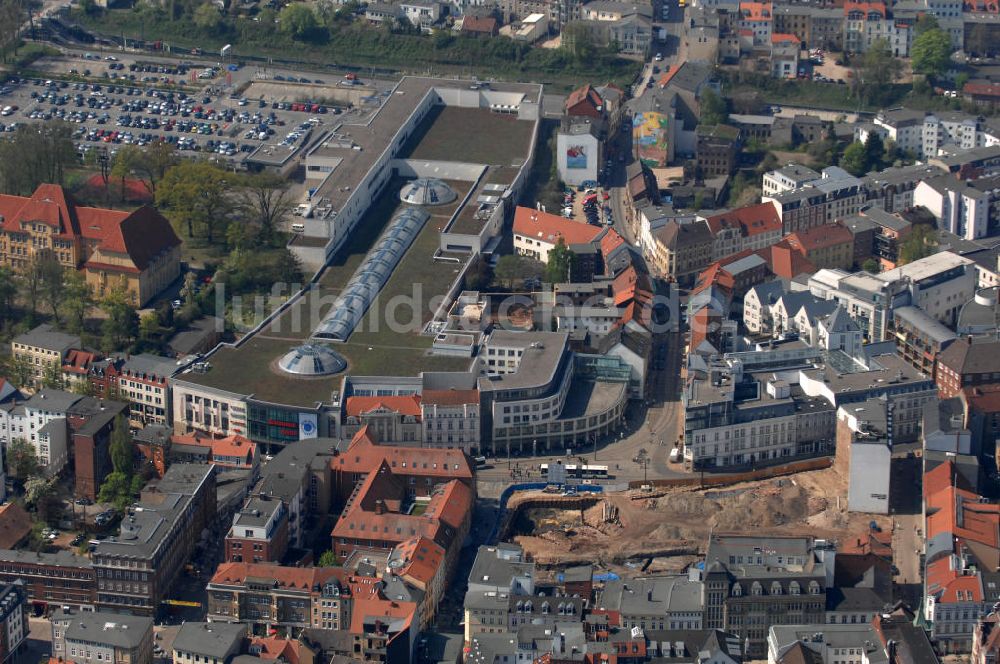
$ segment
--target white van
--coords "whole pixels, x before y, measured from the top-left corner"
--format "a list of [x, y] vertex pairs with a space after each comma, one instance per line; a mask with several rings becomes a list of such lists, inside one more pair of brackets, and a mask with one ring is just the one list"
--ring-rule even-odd
[[305, 230], [305, 225], [302, 223], [293, 223], [291, 226], [291, 230], [296, 233], [303, 233]]

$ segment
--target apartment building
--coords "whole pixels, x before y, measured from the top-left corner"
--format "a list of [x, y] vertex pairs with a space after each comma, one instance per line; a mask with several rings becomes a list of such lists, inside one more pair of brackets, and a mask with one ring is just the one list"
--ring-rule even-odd
[[651, 261], [654, 273], [663, 278], [672, 278], [682, 284], [691, 284], [697, 274], [712, 262], [714, 238], [707, 224], [702, 219], [683, 224], [671, 219], [653, 233], [654, 244], [652, 250]]
[[53, 656], [71, 664], [95, 664], [99, 662], [110, 662], [124, 664], [153, 664], [153, 619], [147, 616], [137, 616], [104, 612], [83, 612], [61, 609], [51, 614], [51, 639]]
[[515, 211], [513, 226], [515, 252], [547, 264], [549, 252], [560, 242], [567, 246], [574, 244], [583, 244], [592, 242], [602, 234], [602, 229], [585, 223], [569, 220], [557, 215], [530, 208], [518, 206]]
[[[934, 165], [917, 163], [913, 165], [887, 168], [881, 171], [870, 173], [862, 179], [869, 211], [873, 209], [880, 208], [888, 213], [902, 212], [914, 206], [914, 190], [920, 182], [942, 174], [943, 170]], [[868, 211], [862, 210], [862, 215], [868, 215]]]
[[974, 240], [995, 234], [1000, 222], [1000, 175], [972, 180], [958, 180], [949, 175], [943, 175], [920, 182], [914, 190], [914, 204], [928, 209], [940, 221], [938, 226], [968, 240]]
[[248, 638], [247, 624], [242, 623], [218, 622], [186, 622], [182, 624], [172, 643], [172, 656], [173, 664], [231, 664], [233, 659], [240, 655]]
[[957, 339], [955, 333], [917, 307], [905, 306], [894, 309], [889, 329], [890, 337], [895, 340], [898, 354], [917, 370], [929, 376], [935, 376], [940, 389], [942, 379], [937, 377], [937, 360], [940, 353]]
[[[821, 178], [821, 174], [807, 167], [792, 163], [780, 168], [764, 173], [762, 181], [762, 195], [767, 196], [795, 190]], [[782, 32], [792, 32], [789, 30], [782, 30]]]
[[23, 403], [10, 402], [0, 405], [0, 441], [6, 449], [13, 441], [26, 441], [33, 449], [40, 465], [48, 476], [57, 475], [65, 468], [69, 460], [70, 435], [67, 414], [70, 408], [83, 398], [79, 395], [58, 390], [43, 389], [38, 391]]
[[431, 447], [456, 447], [470, 454], [479, 452], [480, 434], [480, 398], [478, 390], [469, 390], [425, 390], [421, 396], [421, 420], [423, 424], [422, 443]]
[[129, 612], [139, 615], [154, 615], [159, 609], [162, 600], [170, 596], [173, 584], [180, 574], [203, 530], [213, 525], [216, 517], [216, 475], [214, 465], [174, 464], [167, 471], [163, 478], [145, 488], [133, 509], [123, 518], [118, 536], [113, 540], [101, 540], [91, 555], [97, 582], [97, 605], [103, 609]]
[[830, 223], [797, 231], [786, 237], [785, 241], [793, 250], [798, 252], [818, 269], [833, 268], [851, 269], [854, 262], [854, 237], [845, 225], [838, 223]]
[[957, 396], [967, 389], [987, 386], [997, 383], [1000, 372], [1000, 341], [987, 337], [974, 338], [970, 336], [952, 342], [938, 354], [935, 378], [941, 398], [949, 398]]
[[706, 217], [705, 221], [714, 237], [712, 253], [712, 260], [717, 261], [748, 249], [757, 250], [770, 246], [782, 238], [782, 224], [773, 203], [762, 203], [731, 210], [724, 213]]
[[1000, 508], [994, 503], [984, 502], [974, 488], [968, 485], [956, 468], [953, 460], [948, 460], [924, 472], [923, 484], [924, 550], [924, 614], [931, 626], [930, 633], [941, 651], [948, 653], [969, 652], [972, 647], [972, 637], [980, 617], [986, 615], [1000, 598], [996, 583], [998, 570], [994, 561], [998, 553], [996, 536], [1000, 523]]
[[629, 629], [639, 628], [643, 630], [695, 630], [702, 629], [704, 597], [704, 585], [700, 579], [685, 575], [631, 579], [609, 580], [594, 601], [594, 612], [617, 614], [620, 626]]
[[4, 586], [0, 591], [0, 662], [6, 663], [16, 659], [21, 650], [30, 630], [30, 626], [28, 621], [27, 596], [22, 583], [15, 583]]
[[284, 503], [279, 499], [264, 495], [258, 495], [250, 498], [234, 516], [232, 525], [225, 538], [225, 561], [230, 562], [250, 562], [255, 563], [268, 562], [281, 563], [288, 549], [288, 515]]
[[885, 2], [877, 1], [862, 2], [849, 0], [843, 4], [844, 20], [844, 50], [856, 52], [867, 52], [877, 40], [883, 40], [889, 45], [889, 49], [894, 57], [908, 57], [912, 38], [912, 27], [905, 22], [895, 20]]
[[827, 590], [827, 572], [834, 564], [834, 551], [823, 548], [810, 538], [792, 537], [766, 537], [713, 534], [709, 540], [704, 578], [705, 590], [705, 626], [710, 629], [723, 629], [737, 635], [746, 646], [745, 657], [762, 658], [767, 654], [769, 629], [775, 625], [798, 625], [823, 624]]
[[888, 515], [890, 500], [890, 468], [892, 444], [892, 410], [887, 401], [877, 398], [860, 403], [851, 403], [840, 407], [837, 412], [836, 451], [835, 465], [842, 476], [848, 477], [848, 511]]
[[237, 621], [253, 625], [342, 630], [350, 626], [352, 593], [345, 570], [339, 567], [286, 567], [268, 563], [229, 562], [221, 564], [207, 585], [208, 600], [207, 617], [212, 624]]
[[762, 196], [762, 202], [773, 202], [782, 221], [784, 233], [790, 233], [839, 220], [858, 213], [864, 203], [865, 197], [862, 181], [838, 167], [833, 166], [824, 169], [820, 179], [811, 181], [796, 189]]
[[117, 387], [119, 398], [128, 400], [131, 405], [129, 418], [132, 425], [139, 428], [152, 424], [168, 424], [171, 410], [169, 400], [170, 394], [168, 379], [180, 369], [176, 360], [148, 354], [127, 356], [118, 368]]
[[0, 583], [5, 585], [21, 583], [29, 602], [40, 608], [52, 605], [67, 606], [93, 611], [96, 598], [96, 579], [91, 560], [64, 550], [53, 553], [39, 553], [23, 550], [0, 550]]
[[42, 324], [25, 333], [16, 336], [11, 343], [13, 361], [30, 367], [30, 384], [21, 387], [40, 387], [44, 378], [48, 375], [60, 375], [63, 363], [71, 349], [80, 348], [82, 343], [78, 336], [60, 332], [48, 324]]

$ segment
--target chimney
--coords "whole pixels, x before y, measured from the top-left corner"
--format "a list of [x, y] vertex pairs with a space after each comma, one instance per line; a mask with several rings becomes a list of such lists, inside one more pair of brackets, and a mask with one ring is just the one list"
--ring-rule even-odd
[[384, 502], [382, 499], [377, 499], [375, 505], [375, 513], [379, 515], [385, 514], [386, 510]]

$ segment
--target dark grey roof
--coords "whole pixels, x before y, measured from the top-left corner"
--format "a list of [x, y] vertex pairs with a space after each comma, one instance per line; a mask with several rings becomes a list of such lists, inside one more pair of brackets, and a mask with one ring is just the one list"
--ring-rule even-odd
[[957, 397], [947, 399], [936, 399], [928, 401], [924, 406], [923, 413], [923, 431], [924, 435], [935, 433], [951, 434], [965, 431], [964, 422], [965, 415], [962, 400]]
[[279, 498], [289, 504], [304, 485], [305, 478], [313, 461], [320, 455], [331, 456], [335, 453], [337, 442], [328, 438], [317, 438], [309, 440], [303, 440], [285, 447], [263, 468], [261, 480], [253, 492]]
[[194, 655], [200, 655], [221, 660], [240, 650], [243, 641], [247, 634], [247, 625], [243, 623], [211, 622], [189, 622], [182, 625], [173, 642], [172, 646], [173, 650]]
[[178, 371], [181, 367], [176, 360], [166, 357], [149, 354], [140, 354], [127, 357], [121, 368], [135, 375], [162, 378], [168, 378]]
[[956, 338], [955, 333], [937, 320], [924, 312], [921, 308], [913, 306], [906, 306], [893, 309], [893, 317], [898, 319], [927, 336], [939, 344], [943, 344]]
[[14, 338], [13, 342], [60, 352], [61, 354], [72, 348], [80, 348], [82, 344], [79, 336], [67, 334], [59, 331], [49, 324], [42, 324], [29, 331]]
[[69, 624], [65, 631], [65, 638], [69, 641], [85, 641], [91, 643], [113, 646], [117, 648], [137, 648], [146, 637], [151, 638], [153, 618], [105, 612], [80, 612], [69, 614], [58, 611], [52, 617], [52, 621], [68, 620]]
[[92, 564], [89, 559], [65, 550], [58, 550], [53, 553], [46, 553], [21, 550], [0, 549], [0, 561], [7, 562], [26, 563], [68, 568], [91, 568]]
[[31, 396], [25, 404], [28, 408], [33, 409], [42, 410], [54, 413], [65, 413], [71, 406], [79, 401], [83, 398], [81, 395], [61, 390], [49, 389], [42, 389]]

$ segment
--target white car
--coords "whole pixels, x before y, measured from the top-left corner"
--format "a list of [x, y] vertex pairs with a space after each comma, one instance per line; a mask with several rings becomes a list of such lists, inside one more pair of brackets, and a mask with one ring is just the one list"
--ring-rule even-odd
[[663, 61], [663, 57], [662, 53], [657, 52], [654, 58], [654, 61], [659, 62]]

